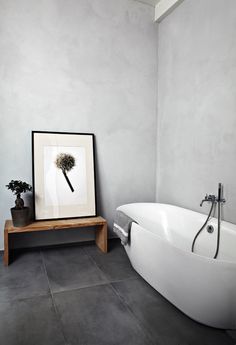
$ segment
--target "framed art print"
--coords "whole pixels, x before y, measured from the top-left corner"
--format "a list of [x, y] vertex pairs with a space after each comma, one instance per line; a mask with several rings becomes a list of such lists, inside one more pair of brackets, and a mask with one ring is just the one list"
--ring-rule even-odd
[[63, 219], [68, 218], [87, 217], [96, 216], [96, 202], [95, 179], [94, 150], [94, 135], [90, 134], [32, 131], [32, 138], [33, 170], [33, 179], [35, 220]]

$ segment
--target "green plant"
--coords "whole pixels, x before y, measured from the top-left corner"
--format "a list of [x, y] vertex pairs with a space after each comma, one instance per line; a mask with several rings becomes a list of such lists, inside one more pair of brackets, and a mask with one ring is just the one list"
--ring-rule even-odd
[[32, 186], [26, 183], [19, 180], [11, 180], [8, 185], [6, 185], [7, 188], [12, 191], [13, 194], [17, 196], [17, 197], [15, 201], [15, 208], [18, 209], [23, 209], [24, 207], [24, 202], [22, 198], [21, 199], [21, 194], [32, 190]]

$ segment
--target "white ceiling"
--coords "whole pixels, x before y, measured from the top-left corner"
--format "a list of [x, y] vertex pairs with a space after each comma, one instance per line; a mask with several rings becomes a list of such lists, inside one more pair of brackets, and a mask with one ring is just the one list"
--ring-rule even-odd
[[160, 22], [179, 5], [185, 0], [134, 0], [136, 1], [147, 4], [154, 7], [155, 15], [155, 21]]

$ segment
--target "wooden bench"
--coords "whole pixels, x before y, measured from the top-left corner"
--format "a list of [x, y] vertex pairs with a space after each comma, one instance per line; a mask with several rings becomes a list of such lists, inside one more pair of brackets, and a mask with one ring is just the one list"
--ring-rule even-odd
[[61, 220], [39, 221], [34, 222], [24, 227], [14, 227], [11, 220], [6, 220], [5, 224], [4, 235], [4, 263], [6, 266], [9, 265], [9, 235], [15, 233], [28, 233], [38, 231], [53, 231], [57, 230], [78, 228], [85, 227], [96, 227], [96, 234], [95, 241], [97, 246], [102, 252], [107, 253], [107, 223], [105, 219], [99, 216], [98, 217], [82, 218], [71, 219]]

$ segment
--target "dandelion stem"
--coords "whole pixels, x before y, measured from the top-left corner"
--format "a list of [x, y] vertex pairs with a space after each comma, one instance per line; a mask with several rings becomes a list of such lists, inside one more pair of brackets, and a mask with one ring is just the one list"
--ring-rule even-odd
[[62, 171], [64, 176], [72, 192], [74, 192], [74, 190], [70, 181], [65, 171], [63, 169]]

